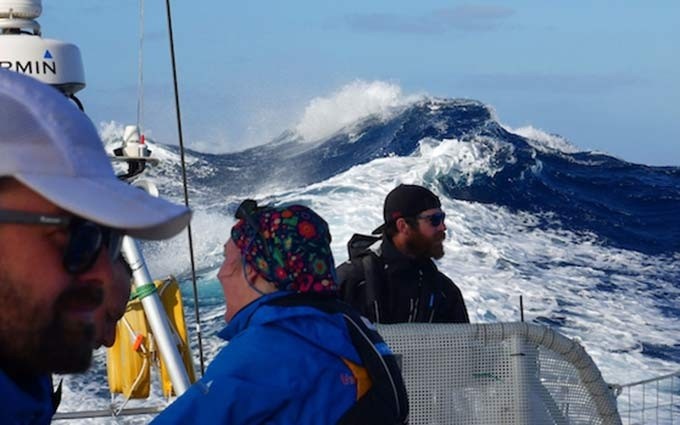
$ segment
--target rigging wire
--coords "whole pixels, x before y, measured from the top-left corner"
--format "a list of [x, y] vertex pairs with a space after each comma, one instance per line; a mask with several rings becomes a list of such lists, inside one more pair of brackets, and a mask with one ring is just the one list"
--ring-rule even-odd
[[[184, 148], [180, 106], [179, 97], [177, 72], [175, 56], [170, 0], [166, 0], [166, 8], [171, 58], [174, 90], [176, 117], [178, 129], [182, 177], [185, 205], [189, 207], [188, 189], [186, 171], [185, 152]], [[201, 375], [204, 375], [204, 363], [201, 331], [197, 284], [196, 278], [194, 254], [192, 237], [191, 224], [189, 223], [187, 230], [191, 263], [191, 270], [194, 300], [194, 309], [196, 321], [196, 330], [198, 341]]]
[[138, 86], [137, 109], [137, 125], [141, 134], [143, 134], [143, 109], [144, 105], [143, 90], [144, 83], [143, 76], [143, 53], [144, 31], [144, 0], [140, 0], [139, 5], [139, 39], [138, 62]]

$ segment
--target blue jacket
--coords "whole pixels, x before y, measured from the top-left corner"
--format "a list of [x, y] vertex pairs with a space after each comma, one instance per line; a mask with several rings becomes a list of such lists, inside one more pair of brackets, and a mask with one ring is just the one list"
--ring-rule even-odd
[[353, 345], [341, 314], [327, 314], [306, 306], [285, 307], [262, 305], [267, 301], [290, 293], [281, 291], [260, 298], [239, 311], [219, 336], [229, 341], [228, 345], [220, 351], [208, 368], [205, 375], [154, 420], [154, 424], [183, 423], [210, 424], [334, 424], [357, 401], [357, 379], [341, 357], [359, 365], [361, 361]]
[[49, 375], [37, 376], [32, 379], [24, 381], [19, 385], [13, 380], [5, 374], [3, 370], [0, 370], [0, 423], [7, 424], [49, 424], [54, 410], [52, 402], [52, 389], [51, 380]]

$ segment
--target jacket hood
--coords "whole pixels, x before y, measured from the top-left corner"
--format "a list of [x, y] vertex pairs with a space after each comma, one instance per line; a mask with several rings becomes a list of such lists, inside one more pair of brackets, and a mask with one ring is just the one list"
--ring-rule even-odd
[[308, 306], [283, 306], [267, 305], [268, 301], [287, 295], [291, 295], [291, 291], [279, 291], [272, 294], [265, 295], [252, 302], [238, 312], [224, 329], [217, 335], [226, 340], [230, 340], [236, 337], [241, 333], [257, 327], [275, 327], [293, 335], [320, 349], [360, 364], [361, 360], [351, 342], [351, 338], [342, 314], [329, 314]]

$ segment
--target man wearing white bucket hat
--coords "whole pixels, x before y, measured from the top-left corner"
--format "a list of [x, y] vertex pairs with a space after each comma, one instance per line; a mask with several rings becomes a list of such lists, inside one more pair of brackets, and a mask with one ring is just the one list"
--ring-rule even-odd
[[166, 239], [180, 232], [190, 220], [190, 211], [186, 208], [149, 195], [118, 180], [115, 175], [94, 126], [78, 108], [57, 90], [28, 77], [0, 69], [0, 394], [0, 410], [8, 423], [49, 423], [52, 413], [50, 374], [80, 372], [89, 368], [94, 344], [94, 312], [103, 300], [102, 287], [112, 280], [112, 262], [117, 259], [123, 234], [142, 239]]

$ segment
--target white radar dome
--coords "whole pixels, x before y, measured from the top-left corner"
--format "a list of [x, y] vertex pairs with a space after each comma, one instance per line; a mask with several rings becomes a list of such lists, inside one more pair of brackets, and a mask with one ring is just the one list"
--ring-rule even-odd
[[80, 51], [75, 45], [57, 40], [42, 38], [39, 24], [33, 19], [40, 16], [42, 9], [41, 0], [0, 0], [0, 68], [28, 75], [53, 86], [70, 96], [85, 87], [84, 71]]
[[74, 93], [85, 87], [85, 78], [81, 55], [78, 47], [72, 44], [52, 39], [44, 39], [40, 36], [27, 34], [2, 34], [0, 38], [0, 68], [17, 72], [31, 76], [43, 82], [54, 86], [69, 95]]
[[11, 19], [15, 18], [24, 19], [34, 19], [40, 16], [42, 11], [42, 0], [0, 0], [0, 18], [7, 18]]

